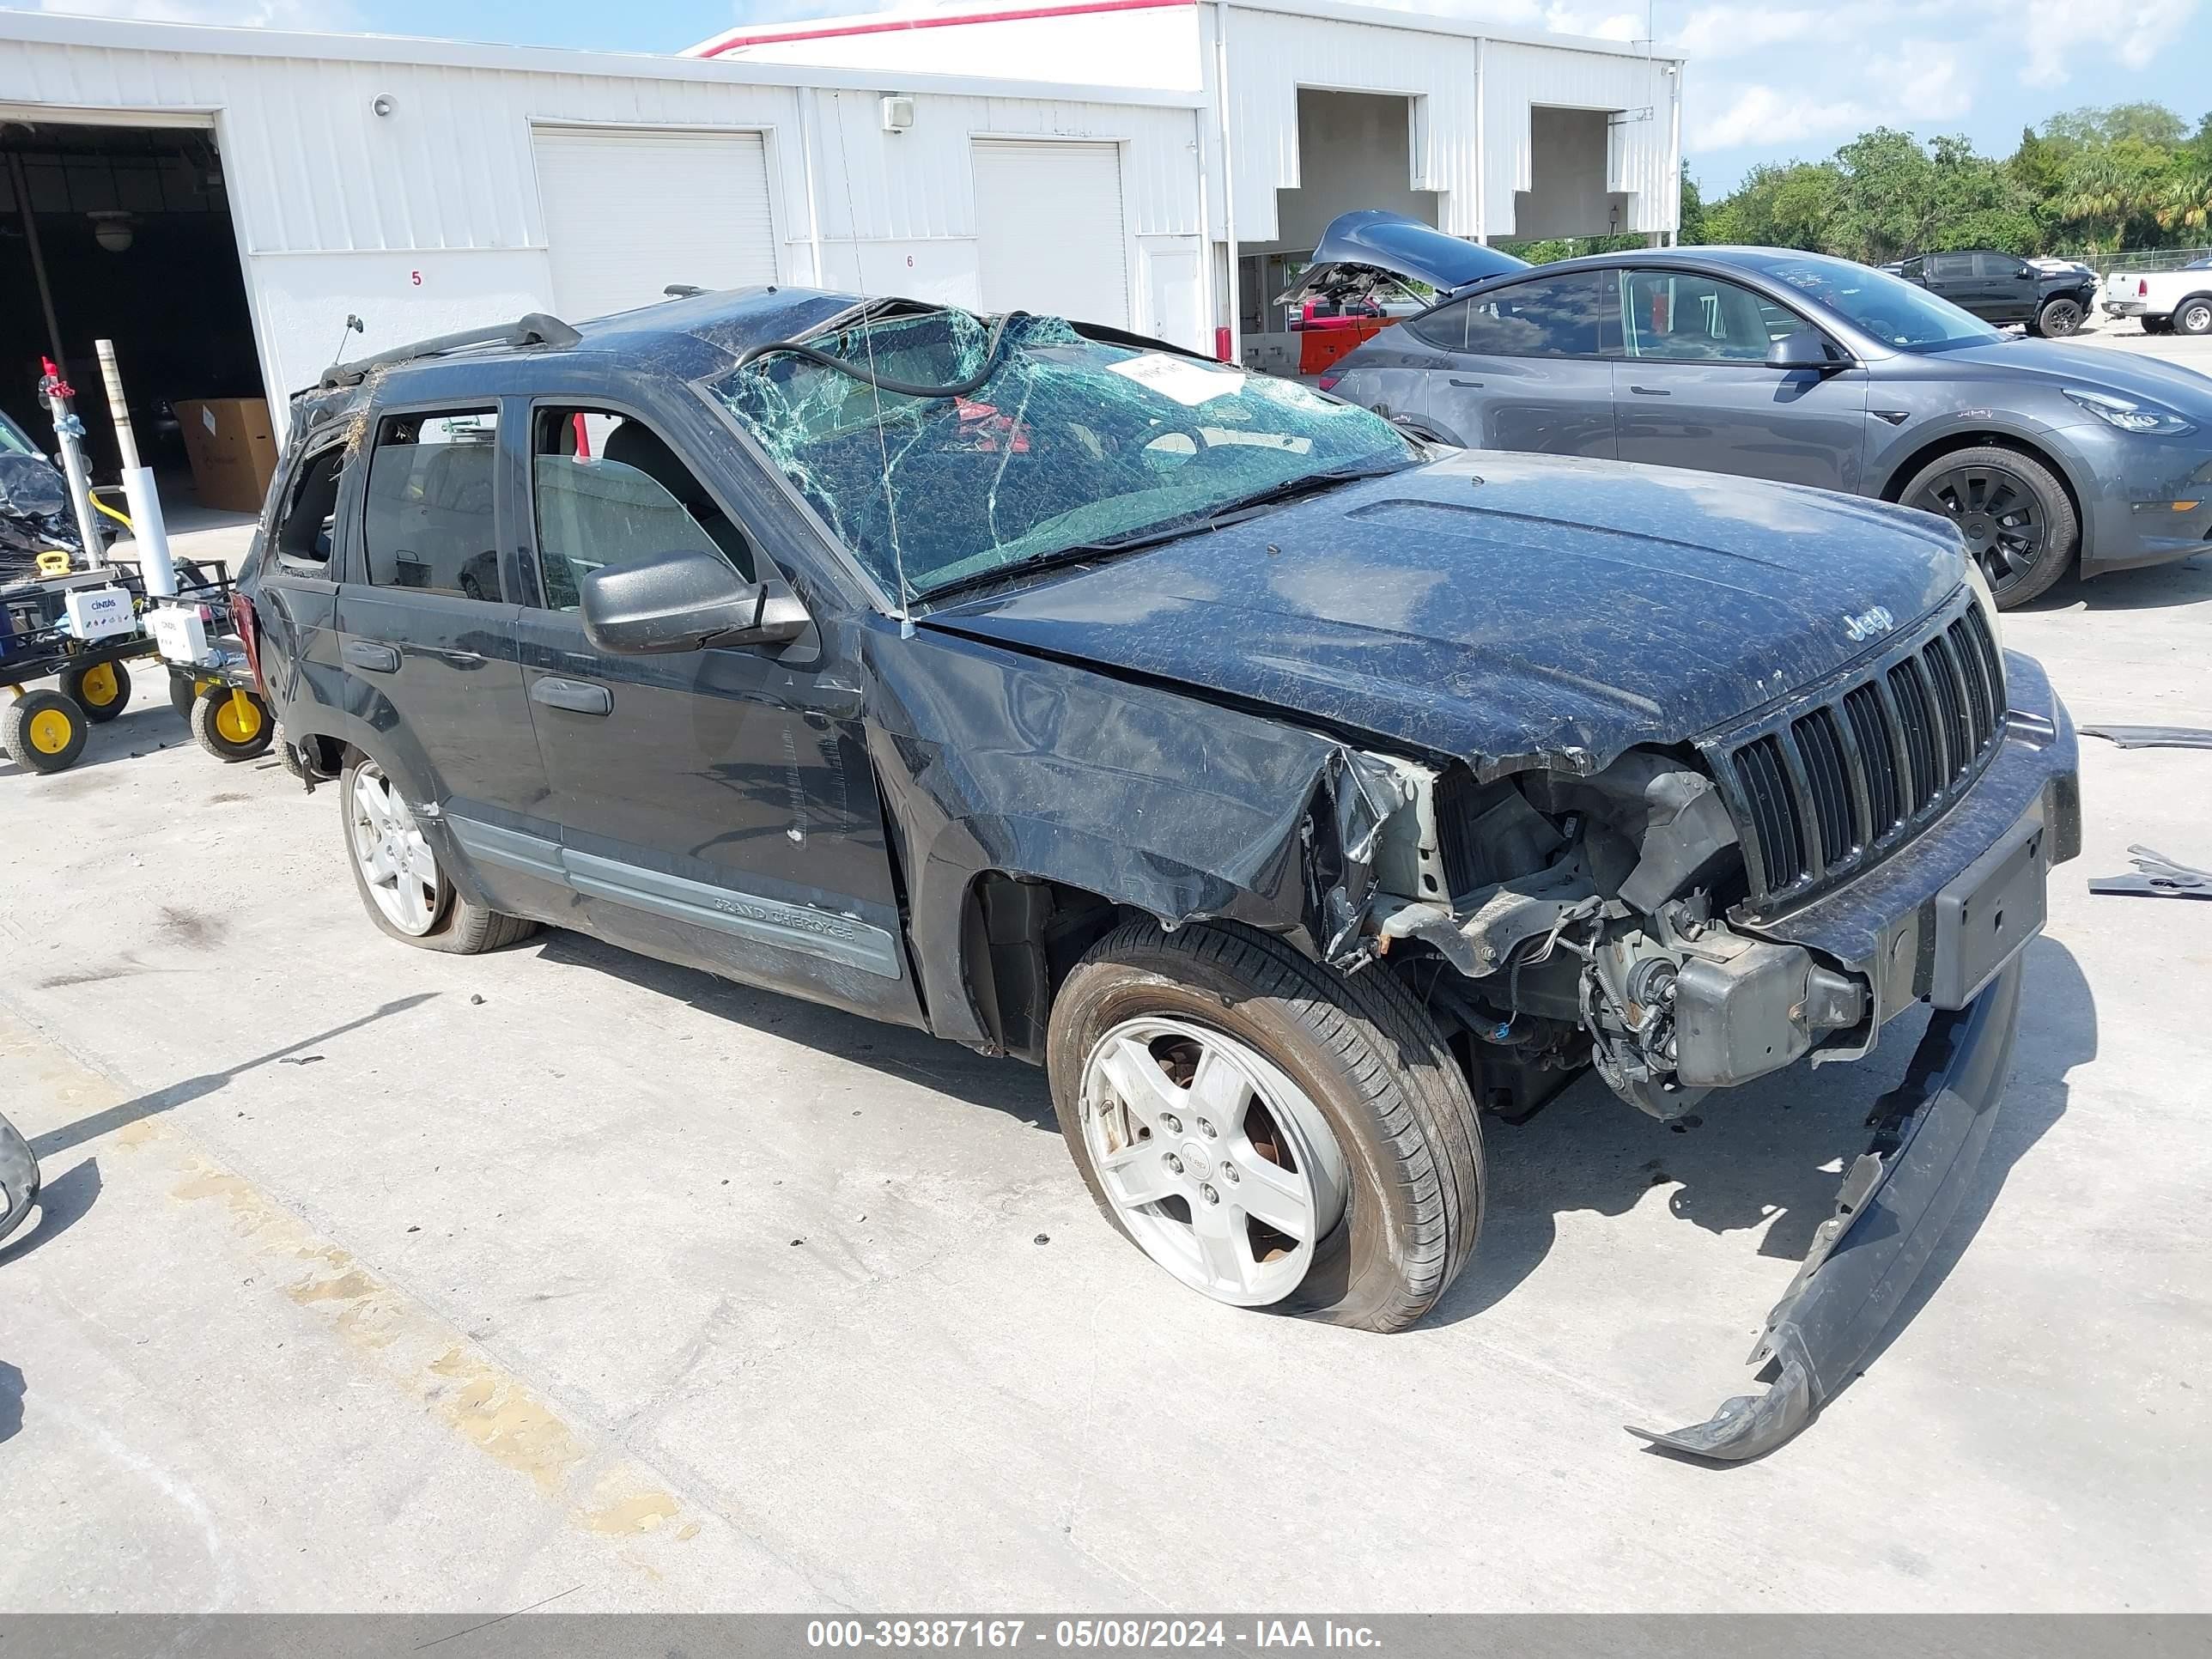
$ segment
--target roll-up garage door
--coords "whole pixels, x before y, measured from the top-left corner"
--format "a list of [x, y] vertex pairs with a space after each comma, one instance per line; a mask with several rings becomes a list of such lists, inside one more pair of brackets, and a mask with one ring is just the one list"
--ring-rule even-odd
[[717, 289], [777, 281], [764, 145], [760, 135], [613, 129], [538, 127], [533, 139], [557, 312], [572, 321], [658, 302], [671, 283]]
[[973, 152], [982, 299], [988, 310], [1024, 309], [1124, 327], [1130, 325], [1127, 264], [1119, 150], [1115, 144], [975, 140]]

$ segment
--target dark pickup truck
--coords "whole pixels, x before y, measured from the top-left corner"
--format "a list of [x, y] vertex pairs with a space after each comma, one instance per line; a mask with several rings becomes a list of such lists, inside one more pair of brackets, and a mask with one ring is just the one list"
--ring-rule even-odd
[[1366, 410], [1112, 329], [785, 288], [696, 296], [574, 328], [545, 316], [335, 367], [301, 399], [245, 586], [255, 669], [306, 776], [337, 780], [343, 854], [372, 922], [418, 949], [482, 951], [549, 924], [1043, 1066], [1074, 1164], [1111, 1223], [1175, 1279], [1218, 1300], [1392, 1331], [1425, 1315], [1471, 1257], [1486, 1202], [1484, 1118], [1517, 1121], [1583, 1072], [1661, 1120], [1795, 1061], [1852, 1061], [1919, 1004], [1935, 1011], [1759, 1350], [1774, 1385], [1658, 1443], [1721, 1459], [1754, 1455], [1792, 1433], [1863, 1361], [1970, 1184], [2002, 1091], [2050, 866], [2079, 851], [2073, 727], [2037, 664], [2000, 647], [1995, 605], [1952, 524], [1891, 505], [1760, 482], [1570, 458], [1434, 449]]
[[2014, 255], [1992, 249], [1928, 253], [1884, 267], [1986, 321], [1996, 325], [2022, 324], [2032, 333], [2053, 338], [2072, 335], [2091, 313], [2098, 285], [2095, 275], [2080, 265], [2047, 270]]

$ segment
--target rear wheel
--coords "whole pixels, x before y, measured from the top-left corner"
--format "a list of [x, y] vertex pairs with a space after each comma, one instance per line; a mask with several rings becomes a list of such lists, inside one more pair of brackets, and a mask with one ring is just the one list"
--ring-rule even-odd
[[2043, 462], [2016, 451], [1991, 446], [1949, 453], [1933, 460], [1908, 483], [1899, 498], [1905, 505], [1942, 514], [1958, 525], [1969, 552], [1984, 572], [2000, 609], [2010, 609], [2039, 595], [2057, 581], [2075, 557], [2080, 540], [2079, 520], [2062, 483]]
[[1127, 925], [1098, 942], [1068, 977], [1052, 1008], [1048, 1055], [1056, 1111], [1071, 1153], [1098, 1205], [1116, 1228], [1181, 1282], [1226, 1304], [1279, 1307], [1337, 1324], [1378, 1331], [1404, 1329], [1427, 1312], [1466, 1264], [1480, 1227], [1485, 1178], [1477, 1109], [1456, 1064], [1428, 1017], [1397, 980], [1381, 971], [1346, 978], [1263, 935], [1206, 925], [1167, 934], [1149, 922]]
[[194, 738], [205, 750], [227, 763], [254, 759], [267, 751], [275, 736], [275, 722], [257, 693], [218, 684], [201, 691], [192, 707], [191, 720]]
[[89, 730], [85, 711], [74, 700], [51, 690], [38, 690], [17, 697], [0, 711], [0, 745], [16, 763], [30, 771], [43, 774], [58, 773], [73, 765], [82, 753]]
[[128, 706], [132, 684], [127, 670], [122, 662], [115, 661], [64, 670], [58, 682], [59, 691], [79, 704], [88, 720], [100, 725], [116, 718]]
[[2202, 336], [2212, 332], [2212, 296], [2195, 295], [2183, 301], [2171, 318], [2171, 325], [2176, 333], [2191, 336]]
[[453, 954], [475, 954], [496, 950], [527, 937], [537, 930], [537, 923], [470, 902], [457, 891], [439, 865], [409, 804], [375, 762], [357, 755], [343, 769], [339, 792], [349, 861], [365, 907], [375, 925], [390, 936], [423, 949]]
[[2081, 326], [2084, 314], [2082, 307], [2072, 299], [2060, 297], [2050, 300], [2043, 305], [2035, 319], [2033, 331], [2049, 337], [2063, 337], [2074, 334]]
[[2143, 333], [2162, 335], [2170, 332], [2172, 325], [2171, 318], [2145, 316], [2139, 319]]

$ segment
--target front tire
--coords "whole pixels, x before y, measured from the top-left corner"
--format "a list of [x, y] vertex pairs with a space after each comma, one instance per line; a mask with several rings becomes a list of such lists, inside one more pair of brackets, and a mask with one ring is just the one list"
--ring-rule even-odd
[[1067, 978], [1051, 1009], [1047, 1054], [1056, 1111], [1071, 1156], [1112, 1224], [1175, 1277], [1220, 1301], [1282, 1308], [1334, 1324], [1381, 1332], [1405, 1329], [1425, 1315], [1467, 1263], [1480, 1226], [1486, 1175], [1476, 1104], [1442, 1036], [1402, 983], [1380, 969], [1344, 977], [1264, 934], [1208, 924], [1166, 934], [1149, 921], [1126, 925], [1094, 945]]
[[411, 807], [375, 762], [356, 753], [343, 768], [339, 793], [347, 855], [358, 891], [373, 922], [388, 936], [419, 948], [449, 954], [479, 954], [502, 948], [532, 935], [538, 924], [472, 903], [455, 890], [420, 829]]
[[1958, 526], [1970, 553], [1987, 577], [1999, 610], [2014, 609], [2047, 591], [2072, 563], [2081, 543], [2078, 516], [2063, 483], [2047, 465], [2020, 451], [1990, 445], [1953, 452], [1935, 459], [1908, 482], [1898, 498], [1902, 504], [1948, 517]]
[[2077, 301], [2065, 298], [2053, 298], [2044, 304], [2038, 314], [2032, 331], [2046, 337], [2061, 338], [2071, 336], [2078, 331], [2083, 319], [2083, 308]]
[[0, 746], [20, 766], [35, 774], [57, 774], [74, 765], [84, 750], [90, 728], [82, 708], [73, 700], [50, 689], [29, 691], [0, 708]]

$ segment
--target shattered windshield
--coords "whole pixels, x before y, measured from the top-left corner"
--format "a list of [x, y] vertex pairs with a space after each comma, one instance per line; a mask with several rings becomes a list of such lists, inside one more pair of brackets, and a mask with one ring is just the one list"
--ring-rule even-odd
[[38, 456], [41, 453], [20, 427], [3, 411], [0, 411], [0, 455]]
[[[1007, 323], [988, 376], [962, 397], [902, 396], [799, 356], [770, 354], [731, 373], [714, 389], [829, 526], [888, 590], [920, 596], [1065, 553], [1204, 525], [1211, 514], [1298, 486], [1299, 481], [1396, 469], [1414, 460], [1413, 449], [1385, 420], [1288, 382], [1166, 353], [1087, 340], [1059, 319], [1016, 317]], [[909, 386], [955, 386], [982, 371], [988, 354], [989, 324], [962, 311], [887, 319], [808, 341], [816, 349]]]

